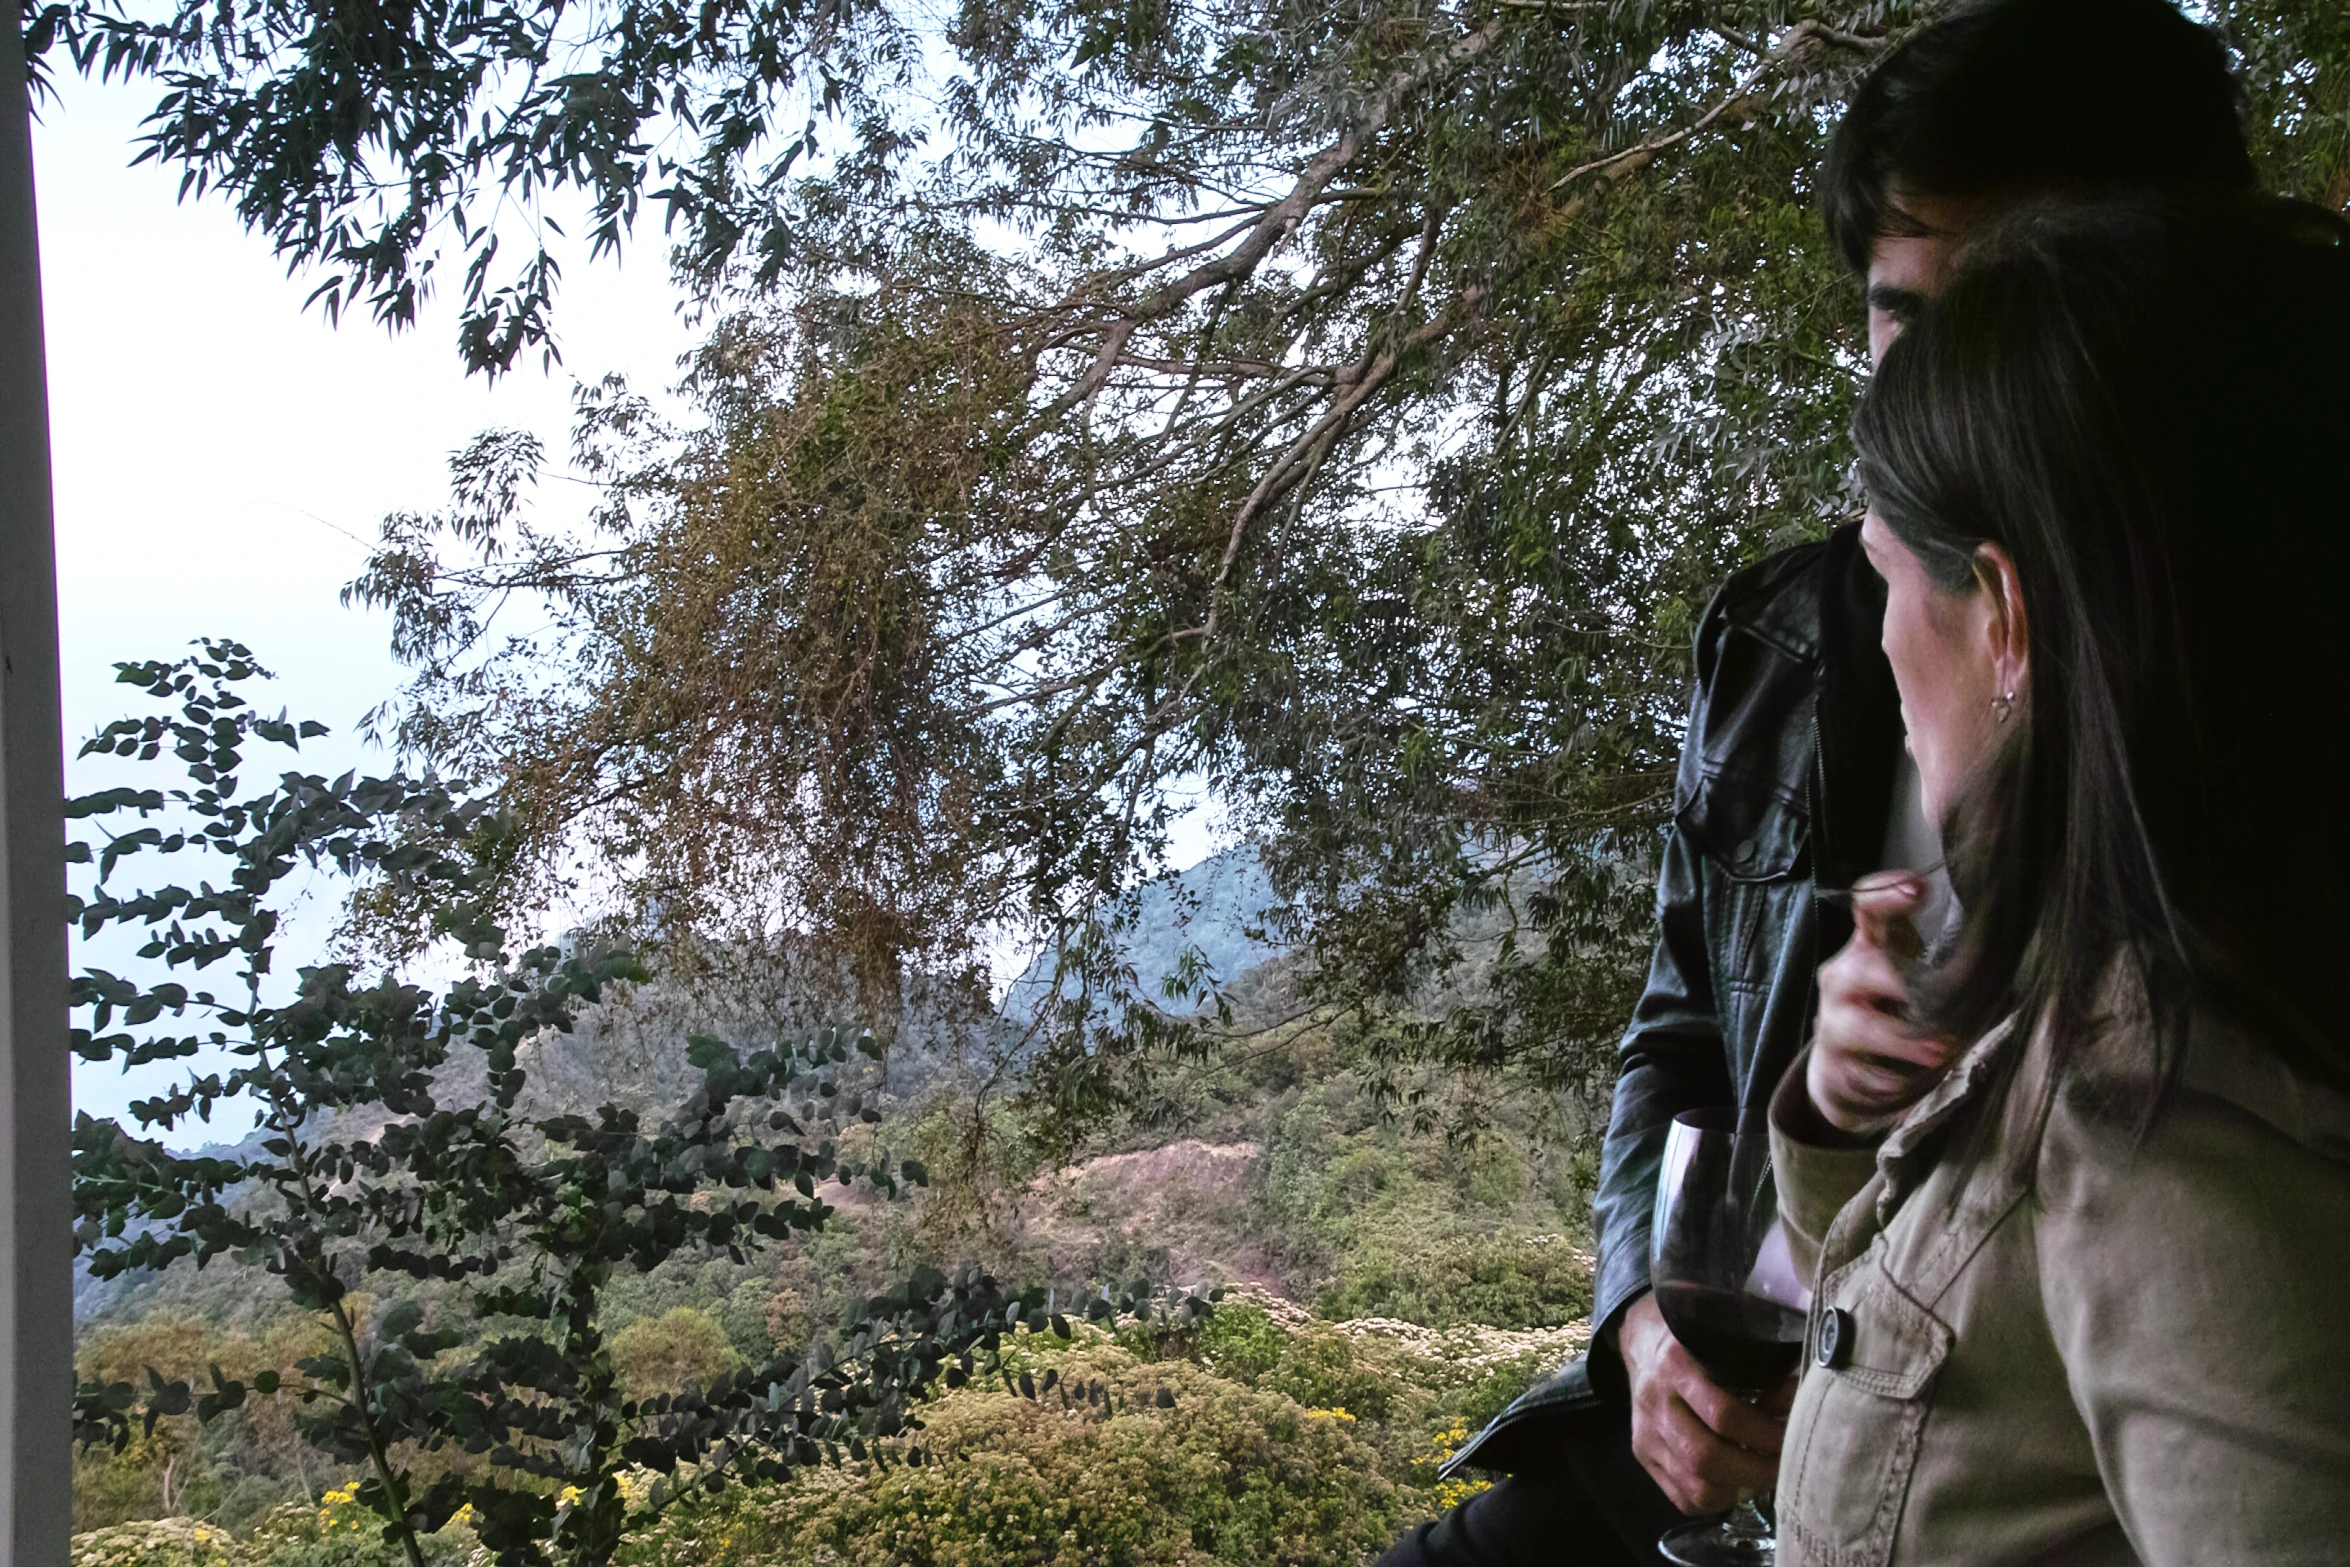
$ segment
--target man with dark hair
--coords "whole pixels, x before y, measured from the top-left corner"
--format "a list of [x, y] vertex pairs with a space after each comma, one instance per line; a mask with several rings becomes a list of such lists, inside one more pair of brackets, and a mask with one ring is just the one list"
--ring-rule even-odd
[[[1697, 680], [1659, 883], [1659, 937], [1647, 985], [1625, 1035], [1594, 1213], [1598, 1251], [1592, 1352], [1532, 1388], [1453, 1458], [1452, 1466], [1502, 1472], [1498, 1484], [1400, 1542], [1381, 1567], [1446, 1567], [1571, 1559], [1575, 1564], [1657, 1561], [1656, 1537], [1688, 1513], [1726, 1510], [1742, 1494], [1771, 1494], [1783, 1421], [1715, 1385], [1668, 1331], [1649, 1291], [1650, 1216], [1666, 1131], [1681, 1110], [1734, 1104], [1759, 1119], [1784, 1071], [1813, 1032], [1889, 1062], [1932, 1060], [1902, 1029], [1900, 968], [1880, 943], [1888, 927], [1937, 928], [1936, 832], [1922, 817], [1889, 669], [1879, 647], [1883, 593], [1848, 524], [1823, 541], [1780, 552], [1735, 575], [1716, 596], [1696, 635]], [[2024, 198], [2128, 186], [2248, 188], [2254, 179], [2223, 46], [2165, 0], [1991, 0], [1962, 9], [1904, 42], [1857, 91], [1831, 145], [1823, 183], [1828, 232], [1867, 288], [1870, 353], [1880, 357], [1973, 223]], [[1865, 940], [1846, 906], [1818, 898], [1883, 869], [1919, 873], [1878, 879], [1859, 896]]]

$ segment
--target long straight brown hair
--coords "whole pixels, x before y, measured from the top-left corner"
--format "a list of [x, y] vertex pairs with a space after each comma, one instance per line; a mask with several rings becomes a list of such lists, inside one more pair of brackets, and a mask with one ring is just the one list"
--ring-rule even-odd
[[2343, 753], [2350, 716], [2350, 468], [2350, 228], [2323, 210], [2273, 199], [2145, 197], [2022, 210], [1970, 245], [1947, 288], [1890, 350], [1855, 419], [1861, 474], [1876, 512], [1948, 592], [1975, 592], [1975, 548], [1994, 540], [2015, 560], [2030, 632], [2030, 690], [1999, 754], [1957, 792], [1943, 830], [1962, 918], [1956, 938], [1915, 989], [1922, 1024], [1967, 1039], [2012, 1010], [2053, 1017], [2060, 1045], [2083, 1037], [2117, 957], [2135, 962], [2161, 1025], [2151, 1042], [2160, 1083], [2192, 1006], [2221, 1010], [2302, 1071], [2350, 1087], [2340, 1016], [2350, 944]]

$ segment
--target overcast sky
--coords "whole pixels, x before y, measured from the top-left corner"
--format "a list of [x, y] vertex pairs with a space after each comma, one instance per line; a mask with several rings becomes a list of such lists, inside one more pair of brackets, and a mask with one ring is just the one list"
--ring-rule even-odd
[[[287, 278], [263, 241], [245, 233], [220, 199], [176, 203], [177, 173], [130, 165], [138, 123], [157, 89], [93, 86], [60, 72], [62, 102], [47, 106], [35, 134], [55, 479], [69, 788], [90, 789], [101, 775], [69, 760], [80, 740], [137, 696], [112, 684], [113, 660], [175, 657], [198, 635], [234, 636], [281, 676], [271, 698], [334, 727], [336, 738], [305, 747], [305, 763], [328, 774], [367, 760], [348, 737], [354, 720], [397, 687], [383, 619], [344, 610], [335, 602], [385, 512], [433, 508], [445, 494], [447, 455], [488, 426], [530, 428], [556, 453], [566, 450], [572, 381], [618, 370], [648, 389], [667, 386], [693, 336], [678, 320], [654, 217], [646, 245], [616, 263], [570, 259], [556, 313], [566, 363], [548, 375], [534, 360], [493, 387], [462, 374], [450, 300], [428, 311], [420, 329], [393, 340], [363, 318], [333, 328], [302, 303], [316, 279]], [[76, 1067], [76, 1105], [98, 1114], [117, 1114], [132, 1092], [112, 1067]]]

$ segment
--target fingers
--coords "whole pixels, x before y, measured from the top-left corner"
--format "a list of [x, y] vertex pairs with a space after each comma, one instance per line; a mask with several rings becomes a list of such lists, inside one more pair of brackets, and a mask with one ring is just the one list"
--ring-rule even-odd
[[1714, 1384], [1677, 1343], [1671, 1343], [1654, 1361], [1634, 1390], [1633, 1451], [1670, 1500], [1686, 1513], [1726, 1510], [1743, 1494], [1769, 1490], [1776, 1482], [1776, 1460], [1785, 1425], [1777, 1412], [1756, 1408]]
[[1855, 937], [1820, 969], [1820, 1004], [1814, 1045], [1805, 1083], [1815, 1109], [1827, 1124], [1848, 1133], [1876, 1133], [1938, 1082], [1956, 1053], [1956, 1041], [1918, 1033], [1909, 1020], [1906, 965], [1916, 957], [1917, 940], [1910, 916], [1924, 894], [1924, 881], [1913, 873], [1881, 873], [1856, 883], [1853, 895]]
[[[1819, 1043], [1807, 1060], [1805, 1088], [1815, 1110], [1832, 1127], [1851, 1134], [1874, 1134], [1932, 1088], [1943, 1076], [1947, 1066], [1932, 1058], [1921, 1061], [1855, 1051], [1840, 1051]], [[1828, 1038], [1825, 1023], [1820, 1038]]]
[[1776, 1485], [1777, 1457], [1758, 1454], [1726, 1441], [1710, 1429], [1687, 1404], [1675, 1398], [1636, 1436], [1635, 1453], [1667, 1496], [1681, 1511], [1694, 1513], [1727, 1510], [1743, 1494], [1768, 1491]]
[[1822, 966], [1822, 984], [1832, 982], [1856, 1001], [1865, 1002], [1890, 1015], [1899, 1015], [1906, 1006], [1909, 975], [1903, 966], [1882, 947], [1868, 943], [1857, 934]]
[[1706, 1379], [1700, 1371], [1678, 1391], [1685, 1405], [1715, 1435], [1749, 1454], [1776, 1459], [1783, 1436], [1783, 1422]]
[[1906, 1020], [1888, 1013], [1880, 1006], [1824, 980], [1822, 985], [1817, 1030], [1827, 1049], [1852, 1056], [1876, 1059], [1896, 1067], [1903, 1065], [1935, 1070], [1947, 1064], [1953, 1053], [1952, 1042], [1940, 1036], [1919, 1033]]

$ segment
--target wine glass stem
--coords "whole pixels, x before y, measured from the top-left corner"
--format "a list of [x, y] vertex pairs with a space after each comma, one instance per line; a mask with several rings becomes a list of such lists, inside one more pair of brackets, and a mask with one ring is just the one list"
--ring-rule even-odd
[[1754, 1498], [1750, 1496], [1741, 1499], [1737, 1506], [1724, 1521], [1723, 1528], [1730, 1535], [1744, 1539], [1767, 1540], [1773, 1537], [1773, 1530], [1768, 1520], [1764, 1518]]

